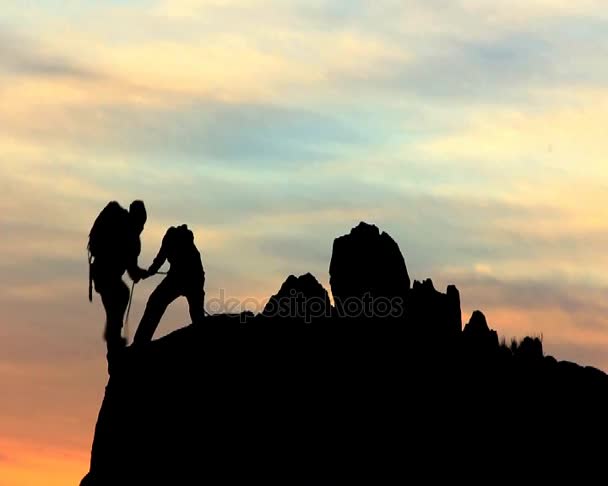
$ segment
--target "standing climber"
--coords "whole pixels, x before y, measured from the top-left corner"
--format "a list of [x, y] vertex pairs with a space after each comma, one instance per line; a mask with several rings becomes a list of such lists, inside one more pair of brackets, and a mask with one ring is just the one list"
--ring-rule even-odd
[[152, 264], [147, 271], [148, 275], [155, 275], [166, 260], [171, 264], [167, 275], [150, 296], [146, 308], [134, 337], [134, 344], [139, 344], [151, 341], [154, 333], [167, 307], [176, 299], [181, 296], [186, 297], [189, 305], [189, 312], [193, 323], [200, 323], [204, 317], [204, 293], [205, 274], [200, 254], [194, 243], [194, 235], [187, 225], [183, 224], [176, 227], [170, 227], [163, 238], [161, 247]]
[[130, 205], [128, 211], [115, 201], [109, 202], [97, 217], [90, 231], [88, 247], [89, 253], [89, 300], [92, 301], [92, 286], [99, 293], [106, 313], [106, 322], [104, 337], [107, 347], [108, 362], [127, 343], [121, 334], [125, 312], [129, 301], [129, 288], [121, 278], [126, 270], [134, 283], [147, 276], [147, 272], [138, 266], [138, 259], [141, 249], [140, 235], [147, 220], [147, 214], [143, 201], [135, 200]]

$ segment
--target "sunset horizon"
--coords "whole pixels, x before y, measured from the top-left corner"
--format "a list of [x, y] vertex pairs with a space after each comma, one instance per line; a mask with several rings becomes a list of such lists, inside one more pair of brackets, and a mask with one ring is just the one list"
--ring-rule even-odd
[[[88, 471], [95, 426], [108, 379], [103, 306], [98, 292], [88, 301], [87, 239], [94, 220], [110, 200], [127, 208], [134, 199], [146, 202], [147, 221], [141, 235], [140, 266], [149, 268], [169, 227], [187, 223], [205, 266], [205, 302], [233, 299], [239, 309], [260, 311], [289, 275], [313, 274], [333, 300], [329, 271], [333, 241], [364, 221], [391, 235], [401, 250], [412, 282], [430, 278], [441, 293], [451, 284], [459, 289], [463, 326], [478, 309], [504, 342], [540, 336], [545, 354], [608, 372], [608, 255], [608, 164], [604, 159], [608, 149], [608, 78], [603, 78], [607, 15], [600, 1], [516, 0], [502, 6], [488, 0], [376, 1], [183, 0], [83, 1], [43, 0], [29, 6], [12, 1], [0, 15], [0, 253], [0, 370], [5, 399], [0, 403], [0, 483], [8, 486], [77, 484]], [[129, 339], [133, 337], [148, 300], [163, 276], [153, 275], [134, 286], [129, 312]], [[170, 305], [153, 337], [159, 339], [191, 322], [188, 303], [181, 297]]]

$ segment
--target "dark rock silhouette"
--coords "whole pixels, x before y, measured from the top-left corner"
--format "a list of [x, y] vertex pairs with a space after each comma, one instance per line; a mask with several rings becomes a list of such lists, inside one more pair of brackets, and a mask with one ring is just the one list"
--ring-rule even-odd
[[282, 285], [277, 294], [273, 295], [265, 306], [262, 314], [267, 317], [297, 318], [309, 322], [313, 319], [332, 316], [332, 306], [328, 293], [325, 289], [312, 274], [307, 273], [298, 277], [290, 275]]
[[[143, 346], [126, 348], [119, 369], [110, 377], [96, 424], [89, 471], [81, 485], [164, 484], [403, 484], [416, 479], [485, 480], [498, 475], [548, 479], [555, 473], [562, 481], [568, 469], [578, 475], [596, 470], [603, 474], [604, 442], [608, 432], [608, 376], [599, 370], [543, 355], [541, 339], [528, 337], [509, 346], [499, 344], [496, 331], [491, 330], [482, 312], [476, 310], [461, 332], [458, 291], [452, 286], [443, 295], [428, 281], [415, 283], [408, 300], [407, 316], [318, 317], [301, 326], [293, 318], [260, 314], [214, 315]], [[404, 266], [390, 267], [364, 249], [379, 248], [378, 232], [365, 225], [359, 229], [366, 235], [335, 245], [338, 257], [332, 258], [333, 284], [341, 297], [361, 296], [368, 291], [379, 297], [405, 292]], [[310, 274], [299, 277], [290, 276], [273, 299], [295, 290], [327, 302], [324, 290]], [[364, 260], [375, 261], [391, 276], [391, 285], [380, 286], [381, 272], [368, 263], [359, 266], [356, 248], [364, 253]], [[373, 286], [359, 277], [366, 273], [372, 276]], [[418, 324], [434, 331], [419, 333]]]
[[377, 299], [399, 299], [405, 304], [410, 284], [410, 280], [404, 258], [396, 242], [385, 232], [380, 233], [378, 227], [361, 221], [349, 234], [339, 237], [334, 240], [331, 260], [329, 270], [331, 288], [336, 308], [341, 316], [360, 317], [369, 313], [359, 310], [358, 305], [353, 305], [353, 309], [348, 309], [348, 299], [355, 303], [367, 297], [373, 301]]
[[422, 282], [415, 280], [408, 298], [407, 311], [408, 326], [412, 332], [423, 335], [447, 338], [453, 338], [462, 332], [462, 323], [459, 290], [453, 285], [449, 285], [445, 294], [436, 290], [431, 279], [427, 279]]
[[[258, 316], [243, 324], [238, 317], [208, 316], [205, 325], [187, 326], [142, 348], [127, 348], [121, 370], [110, 377], [96, 426], [89, 475], [82, 485], [139, 484], [192, 484], [192, 478], [208, 484], [231, 484], [263, 480], [264, 484], [368, 483], [399, 484], [411, 474], [425, 473], [430, 446], [433, 460], [446, 465], [466, 464], [470, 453], [490, 469], [507, 458], [542, 454], [554, 460], [568, 459], [567, 465], [574, 467], [576, 454], [608, 431], [608, 378], [603, 372], [547, 357], [537, 361], [520, 361], [504, 347], [505, 355], [496, 348], [473, 360], [456, 341], [451, 353], [434, 354], [432, 345], [407, 344], [399, 330], [366, 320], [359, 327], [330, 320], [303, 328]], [[514, 445], [503, 441], [503, 431], [513, 430], [522, 435]], [[458, 477], [457, 469], [450, 469], [452, 477]]]
[[532, 360], [539, 361], [544, 357], [542, 341], [538, 337], [534, 337], [526, 336], [518, 346], [514, 346], [513, 353], [517, 358], [527, 360]]
[[493, 349], [498, 348], [499, 342], [497, 332], [490, 329], [487, 323], [485, 315], [481, 311], [477, 310], [473, 312], [473, 313], [469, 321], [465, 326], [463, 332], [463, 336], [465, 340], [469, 345], [479, 349]]
[[460, 293], [455, 285], [448, 285], [446, 293], [447, 321], [450, 332], [457, 332], [462, 330], [462, 318], [460, 302]]

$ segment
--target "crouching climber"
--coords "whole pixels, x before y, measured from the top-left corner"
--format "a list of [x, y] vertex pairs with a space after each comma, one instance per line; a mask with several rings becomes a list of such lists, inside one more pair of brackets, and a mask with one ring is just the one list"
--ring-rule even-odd
[[145, 310], [134, 337], [134, 344], [140, 344], [151, 341], [155, 331], [167, 307], [180, 296], [185, 297], [188, 301], [190, 317], [193, 323], [200, 323], [204, 317], [204, 293], [205, 274], [200, 254], [194, 242], [194, 235], [186, 224], [169, 228], [163, 238], [161, 247], [151, 266], [147, 270], [147, 275], [153, 275], [157, 273], [166, 260], [170, 263], [170, 268], [166, 276], [149, 297]]

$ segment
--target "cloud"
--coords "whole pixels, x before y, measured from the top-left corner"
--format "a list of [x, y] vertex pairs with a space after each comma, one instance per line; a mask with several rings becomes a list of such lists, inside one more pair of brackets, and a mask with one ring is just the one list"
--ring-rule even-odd
[[[124, 34], [124, 24], [135, 22], [156, 27], [160, 19], [151, 11], [114, 6], [98, 10], [95, 24], [83, 13], [83, 30], [50, 43], [67, 59], [95, 59], [96, 69], [106, 76], [87, 80], [71, 79], [61, 83], [33, 76], [0, 91], [0, 121], [16, 136], [71, 145], [104, 139], [103, 149], [146, 151], [146, 147], [170, 151], [178, 158], [188, 151], [200, 153], [203, 145], [210, 157], [242, 158], [243, 152], [274, 155], [277, 142], [286, 145], [283, 139], [321, 138], [314, 148], [288, 145], [276, 157], [329, 159], [335, 138], [362, 137], [370, 130], [354, 129], [364, 121], [385, 119], [380, 128], [398, 133], [398, 124], [413, 111], [420, 112], [438, 96], [453, 126], [464, 113], [466, 123], [478, 112], [479, 104], [540, 104], [552, 102], [539, 94], [546, 86], [584, 81], [586, 73], [597, 72], [599, 52], [587, 49], [584, 56], [570, 54], [564, 62], [564, 52], [577, 52], [587, 43], [596, 44], [603, 31], [599, 19], [589, 34], [565, 41], [558, 40], [589, 22], [585, 15], [592, 6], [567, 8], [560, 2], [543, 2], [531, 7], [519, 3], [508, 8], [492, 8], [484, 2], [422, 5], [418, 3], [384, 2], [379, 6], [321, 2], [316, 4], [242, 1], [190, 1], [165, 3], [155, 8], [188, 12], [188, 16], [175, 15], [160, 29], [149, 29], [158, 35]], [[437, 130], [441, 121], [435, 116], [420, 120], [413, 139]], [[241, 119], [243, 143], [233, 143], [224, 133], [233, 127], [235, 119]], [[472, 18], [488, 20], [481, 25], [485, 35], [473, 36]], [[214, 19], [224, 20], [225, 30], [202, 28]], [[265, 137], [266, 127], [277, 130], [277, 137]], [[429, 141], [429, 146], [436, 147], [447, 140]], [[380, 134], [365, 135], [382, 143]], [[603, 82], [600, 74], [586, 81]], [[244, 21], [254, 14], [257, 22]], [[400, 27], [404, 18], [410, 19], [405, 27]], [[49, 37], [42, 29], [40, 39]], [[372, 132], [380, 127], [366, 125]]]
[[365, 132], [348, 120], [319, 110], [294, 107], [284, 104], [219, 102], [209, 99], [193, 99], [170, 106], [144, 105], [126, 100], [117, 103], [91, 99], [90, 104], [70, 103], [41, 107], [46, 116], [39, 118], [23, 117], [22, 113], [15, 118], [11, 109], [0, 110], [0, 120], [4, 121], [15, 146], [14, 137], [23, 141], [26, 146], [30, 140], [52, 144], [54, 149], [60, 149], [66, 145], [73, 151], [94, 146], [98, 153], [127, 153], [143, 155], [204, 159], [266, 163], [280, 161], [284, 163], [307, 162], [331, 158], [335, 152], [351, 146], [371, 143], [374, 134]]
[[503, 306], [526, 310], [559, 309], [568, 314], [584, 316], [578, 324], [582, 327], [590, 325], [588, 315], [595, 315], [598, 319], [593, 323], [608, 333], [608, 320], [602, 317], [608, 313], [608, 306], [602, 297], [608, 289], [594, 286], [584, 286], [566, 281], [558, 282], [552, 282], [540, 280], [504, 280], [497, 277], [470, 273], [458, 276], [454, 275], [450, 279], [457, 281], [459, 286], [465, 288], [475, 296], [475, 305], [491, 307], [498, 307]]
[[102, 76], [95, 71], [85, 67], [78, 62], [60, 54], [54, 53], [25, 37], [0, 29], [0, 72], [22, 75], [26, 75], [53, 78], [73, 78], [83, 80], [95, 79]]
[[[337, 117], [300, 109], [277, 105], [220, 103], [202, 100], [182, 110], [157, 112], [151, 111], [133, 112], [118, 110], [113, 113], [111, 109], [107, 112], [109, 123], [104, 127], [117, 146], [133, 144], [137, 151], [165, 152], [172, 154], [181, 153], [210, 159], [230, 161], [255, 161], [262, 164], [277, 161], [285, 163], [306, 161], [310, 162], [328, 157], [331, 152], [342, 145], [359, 144], [365, 141], [366, 135], [342, 122]], [[130, 126], [128, 131], [119, 129], [122, 124]], [[123, 139], [119, 138], [124, 133], [129, 134]]]
[[438, 137], [422, 146], [423, 151], [435, 157], [470, 160], [477, 163], [510, 164], [525, 160], [534, 162], [533, 167], [569, 171], [576, 175], [583, 173], [576, 168], [584, 167], [585, 174], [592, 168], [594, 174], [606, 177], [608, 173], [602, 156], [606, 149], [606, 142], [602, 129], [607, 120], [603, 107], [608, 99], [608, 92], [604, 90], [580, 90], [568, 93], [558, 90], [553, 92], [553, 102], [541, 109], [517, 109], [499, 108], [480, 110], [474, 113], [466, 120], [461, 129]]
[[[546, 73], [551, 67], [551, 60], [546, 58], [547, 46], [530, 36], [512, 37], [491, 43], [479, 42], [452, 43], [446, 47], [438, 47], [436, 51], [417, 56], [411, 64], [397, 68], [385, 75], [381, 86], [392, 91], [411, 93], [436, 102], [453, 103], [476, 100], [509, 103], [529, 100], [531, 84], [536, 83], [540, 72]], [[526, 44], [526, 49], [520, 48]]]

